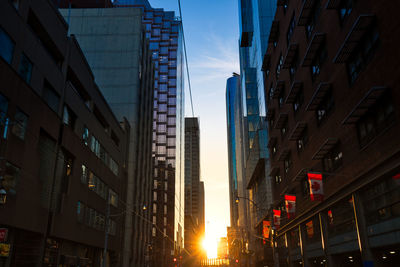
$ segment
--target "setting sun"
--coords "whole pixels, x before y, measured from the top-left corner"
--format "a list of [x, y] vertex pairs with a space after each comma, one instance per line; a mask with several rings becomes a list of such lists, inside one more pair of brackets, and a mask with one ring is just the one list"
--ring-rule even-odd
[[202, 242], [202, 246], [206, 252], [207, 254], [207, 258], [216, 258], [217, 256], [218, 242], [221, 237], [226, 236], [226, 225], [225, 227], [222, 223], [214, 222], [207, 222], [206, 226], [206, 230], [205, 237]]

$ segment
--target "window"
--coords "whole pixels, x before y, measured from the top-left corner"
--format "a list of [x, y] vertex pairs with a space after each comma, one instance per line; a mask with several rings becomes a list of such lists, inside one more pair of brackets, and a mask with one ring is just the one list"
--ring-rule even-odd
[[278, 63], [276, 67], [275, 74], [276, 72], [276, 79], [278, 79], [280, 74], [283, 63], [283, 57], [281, 52]]
[[332, 93], [332, 90], [331, 90], [327, 93], [326, 93], [324, 97], [318, 107], [316, 111], [317, 121], [318, 125], [329, 115], [334, 105], [334, 101]]
[[74, 129], [76, 120], [76, 116], [68, 106], [64, 105], [63, 119], [63, 123], [66, 125], [70, 126], [73, 130]]
[[339, 168], [342, 164], [342, 162], [343, 154], [339, 143], [338, 143], [328, 152], [322, 160], [323, 168], [324, 170], [328, 172], [332, 172]]
[[293, 105], [293, 109], [294, 113], [297, 113], [302, 105], [304, 100], [304, 94], [303, 90], [299, 90], [299, 91], [296, 95], [292, 105]]
[[288, 131], [288, 121], [286, 120], [284, 124], [280, 130], [281, 134], [282, 139], [286, 134]]
[[157, 205], [155, 202], [153, 205], [153, 212], [154, 214], [157, 213]]
[[85, 125], [84, 127], [82, 137], [84, 143], [87, 147], [89, 140], [89, 131], [87, 127]]
[[77, 204], [77, 212], [78, 222], [84, 222], [85, 212], [86, 207], [85, 206], [82, 202], [78, 201]]
[[287, 32], [287, 44], [289, 44], [292, 36], [294, 32], [295, 27], [296, 25], [295, 14], [293, 13]]
[[289, 72], [291, 83], [294, 79], [294, 77], [298, 67], [299, 63], [299, 60], [298, 49], [291, 64], [289, 68]]
[[272, 101], [274, 93], [274, 90], [273, 83], [271, 83], [269, 92], [268, 97], [269, 101]]
[[319, 219], [318, 217], [314, 217], [314, 218], [304, 223], [303, 226], [305, 230], [306, 238], [308, 244], [319, 242], [321, 242], [321, 238], [320, 233], [321, 233], [320, 228]]
[[25, 82], [29, 84], [31, 79], [33, 66], [32, 62], [29, 60], [27, 56], [23, 53], [21, 57], [21, 59], [18, 72], [21, 77]]
[[282, 179], [280, 174], [278, 173], [274, 176], [275, 178], [275, 183], [278, 184], [282, 182]]
[[321, 0], [318, 0], [314, 2], [311, 13], [312, 13], [308, 20], [306, 25], [305, 26], [306, 34], [307, 38], [310, 38], [312, 33], [314, 30], [317, 23], [318, 18], [321, 10]]
[[362, 70], [369, 62], [372, 58], [379, 44], [379, 33], [376, 26], [366, 31], [366, 35], [362, 39], [358, 45], [354, 50], [353, 54], [350, 57], [347, 63], [347, 67], [350, 83], [353, 84]]
[[280, 109], [284, 104], [285, 102], [285, 92], [284, 88], [282, 88], [279, 93], [278, 101], [278, 105]]
[[322, 67], [327, 57], [327, 52], [325, 43], [321, 44], [311, 64], [311, 71], [312, 81], [316, 81], [315, 80], [319, 75], [321, 71], [321, 67]]
[[385, 175], [385, 177], [376, 183], [363, 190], [360, 195], [361, 199], [364, 209], [365, 214], [366, 222], [368, 226], [392, 219], [400, 217], [400, 185], [397, 180], [391, 177], [394, 175]]
[[362, 147], [369, 143], [372, 139], [393, 123], [395, 118], [394, 110], [394, 106], [392, 101], [389, 95], [387, 94], [378, 101], [362, 118], [358, 121], [356, 126], [360, 145]]
[[341, 23], [343, 23], [346, 18], [350, 15], [353, 9], [354, 1], [355, 0], [341, 0], [338, 7], [338, 12], [339, 18]]
[[271, 148], [272, 156], [275, 156], [277, 152], [277, 145], [275, 145], [277, 144], [273, 145], [272, 150]]
[[110, 198], [109, 200], [111, 205], [115, 207], [118, 207], [118, 196], [116, 192], [111, 189], [109, 189], [109, 198]]
[[86, 166], [82, 164], [81, 182], [81, 183], [86, 184], [88, 183], [88, 170]]
[[0, 29], [0, 57], [1, 57], [9, 64], [11, 64], [12, 59], [14, 50], [15, 44], [11, 39], [9, 35], [1, 28]]
[[292, 166], [292, 161], [290, 153], [284, 160], [284, 167], [285, 173], [288, 173]]
[[18, 108], [14, 117], [14, 124], [12, 129], [12, 133], [16, 136], [23, 140], [24, 140], [27, 126], [28, 118], [26, 114], [19, 109]]
[[296, 145], [298, 152], [299, 152], [303, 151], [305, 146], [308, 142], [308, 132], [307, 128], [305, 128], [302, 133], [302, 134], [299, 139], [296, 140]]
[[[329, 237], [333, 237], [339, 235], [355, 231], [355, 220], [353, 202], [352, 197], [344, 199], [335, 205], [330, 209], [326, 211], [326, 215], [328, 223], [328, 231]], [[347, 236], [342, 238], [348, 238]]]
[[60, 101], [60, 97], [58, 94], [51, 86], [47, 81], [45, 81], [43, 91], [43, 98], [45, 101], [54, 112], [58, 112], [59, 103]]
[[6, 162], [5, 167], [4, 175], [1, 180], [0, 178], [1, 185], [7, 192], [7, 194], [14, 195], [16, 194], [17, 184], [19, 179], [20, 173], [20, 168], [17, 167], [9, 162]]

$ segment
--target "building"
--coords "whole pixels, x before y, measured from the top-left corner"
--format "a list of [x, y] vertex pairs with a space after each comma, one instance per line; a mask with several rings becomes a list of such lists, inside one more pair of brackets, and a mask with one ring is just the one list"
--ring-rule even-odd
[[203, 196], [200, 195], [200, 138], [199, 119], [195, 117], [186, 117], [185, 120], [185, 241], [185, 250], [191, 255], [187, 258], [197, 259], [197, 266], [201, 259], [200, 255], [202, 250], [201, 242], [204, 236], [204, 203], [201, 207], [201, 201], [204, 201], [204, 183], [203, 186]]
[[[234, 73], [227, 81], [226, 96], [227, 131], [228, 152], [229, 182], [230, 219], [231, 228], [238, 226], [239, 212], [238, 202], [235, 201], [238, 198], [239, 192], [243, 188], [239, 184], [238, 168], [242, 168], [242, 166], [237, 164], [237, 150], [239, 150], [243, 141], [242, 135], [242, 128], [241, 126], [243, 114], [242, 107], [242, 99], [240, 85], [240, 76]], [[243, 196], [243, 191], [240, 192]], [[238, 139], [239, 144], [236, 143]], [[240, 181], [241, 185], [242, 181]]]
[[396, 43], [399, 37], [398, 3], [370, 1], [299, 1], [280, 1], [271, 29], [270, 42], [263, 64], [266, 76], [265, 90], [268, 99], [269, 145], [274, 186], [274, 220], [276, 249], [280, 266], [395, 266], [399, 261], [399, 201], [400, 145], [398, 141], [400, 105], [399, 74], [398, 63], [400, 56]]
[[219, 243], [218, 241], [218, 245], [217, 252], [218, 258], [225, 259], [227, 259], [229, 254], [228, 251], [228, 241], [227, 237], [221, 237]]
[[204, 181], [200, 181], [199, 186], [199, 227], [201, 234], [202, 232], [204, 236], [205, 234], [205, 188]]
[[[154, 65], [149, 47], [149, 41], [145, 37], [145, 32], [142, 22], [143, 10], [139, 8], [75, 8], [71, 9], [59, 9], [69, 25], [69, 33], [75, 35], [93, 71], [96, 82], [108, 103], [118, 119], [126, 118], [131, 126], [127, 163], [127, 196], [126, 200], [127, 212], [125, 227], [123, 262], [123, 266], [147, 266], [148, 260], [151, 238], [151, 210], [146, 208], [152, 206], [153, 171], [152, 166], [152, 143], [154, 80]], [[91, 6], [86, 4], [84, 0], [82, 6]]]
[[145, 11], [142, 20], [146, 32], [145, 36], [150, 42], [150, 49], [155, 68], [153, 131], [153, 155], [154, 163], [152, 220], [155, 226], [152, 231], [152, 265], [157, 266], [172, 266], [179, 263], [184, 243], [184, 89], [183, 70], [184, 66], [182, 25], [180, 19], [175, 16], [174, 12], [165, 11], [159, 8], [152, 8], [147, 0], [119, 0], [114, 2], [115, 7], [140, 7]]
[[[130, 127], [126, 119], [117, 120], [94, 81], [94, 77], [75, 37], [67, 35], [67, 24], [51, 2], [44, 0], [31, 1], [0, 1], [0, 60], [1, 144], [0, 215], [1, 249], [0, 266], [99, 266], [105, 257], [108, 266], [119, 266], [124, 232], [125, 190], [127, 181], [125, 166]], [[106, 246], [106, 255], [102, 255]]]
[[268, 133], [265, 122], [266, 110], [266, 106], [264, 92], [264, 74], [262, 70], [263, 57], [268, 46], [268, 40], [273, 19], [276, 9], [276, 0], [269, 1], [247, 0], [239, 0], [239, 24], [240, 36], [239, 41], [241, 86], [243, 101], [243, 115], [245, 119], [244, 127], [245, 137], [242, 160], [244, 168], [243, 175], [243, 194], [239, 194], [238, 198], [244, 207], [239, 210], [239, 221], [241, 225], [247, 229], [249, 239], [246, 241], [249, 245], [249, 251], [259, 251], [249, 258], [252, 262], [248, 263], [252, 266], [265, 266], [261, 259], [266, 257], [262, 254], [265, 240], [262, 240], [260, 231], [263, 219], [269, 219], [269, 214], [272, 198], [269, 156], [266, 145], [268, 141]]

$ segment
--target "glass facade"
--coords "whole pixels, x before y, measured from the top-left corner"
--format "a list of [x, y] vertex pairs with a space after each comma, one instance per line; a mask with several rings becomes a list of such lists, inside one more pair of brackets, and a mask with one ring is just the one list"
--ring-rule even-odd
[[[178, 255], [183, 247], [184, 207], [184, 83], [183, 75], [184, 65], [182, 49], [183, 45], [181, 21], [176, 17], [174, 12], [168, 12], [158, 8], [152, 8], [147, 0], [120, 0], [114, 2], [114, 5], [122, 7], [141, 7], [145, 11], [142, 20], [145, 30], [145, 37], [150, 41], [149, 45], [155, 67], [153, 129], [153, 137], [154, 181], [162, 185], [164, 181], [166, 186], [153, 189], [157, 193], [163, 191], [170, 197], [153, 199], [153, 208], [157, 205], [166, 207], [167, 213], [162, 209], [155, 210], [153, 215], [156, 219], [158, 229], [163, 231], [156, 231], [155, 239], [164, 239], [162, 242], [153, 242], [154, 246], [161, 246], [153, 248], [154, 253], [162, 252], [165, 262], [173, 262], [168, 259]], [[165, 240], [164, 232], [175, 244], [171, 247], [171, 241]]]

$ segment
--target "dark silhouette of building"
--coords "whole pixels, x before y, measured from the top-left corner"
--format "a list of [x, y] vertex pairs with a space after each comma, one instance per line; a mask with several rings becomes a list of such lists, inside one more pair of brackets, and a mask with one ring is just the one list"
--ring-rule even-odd
[[[107, 243], [107, 265], [119, 266], [122, 246], [126, 190], [126, 171], [125, 166], [130, 127], [126, 119], [117, 120], [94, 81], [94, 77], [74, 36], [67, 36], [67, 24], [51, 2], [44, 0], [30, 1], [0, 1], [0, 102], [1, 114], [0, 122], [1, 134], [0, 151], [1, 155], [0, 198], [1, 266], [99, 266], [103, 258], [103, 248]], [[105, 243], [107, 229], [109, 242]]]
[[399, 233], [400, 169], [399, 115], [400, 109], [399, 70], [397, 66], [400, 56], [397, 46], [399, 36], [398, 1], [325, 1], [292, 1], [278, 1], [278, 7], [269, 38], [269, 47], [264, 56], [263, 68], [266, 76], [265, 90], [270, 138], [268, 144], [272, 160], [271, 173], [274, 182], [275, 242], [280, 266], [345, 266], [395, 266], [399, 261]]

